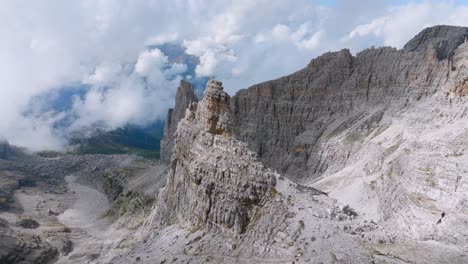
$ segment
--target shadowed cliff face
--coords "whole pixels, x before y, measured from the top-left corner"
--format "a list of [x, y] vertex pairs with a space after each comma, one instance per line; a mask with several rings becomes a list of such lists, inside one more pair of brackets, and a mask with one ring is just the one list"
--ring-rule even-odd
[[174, 134], [177, 128], [177, 125], [184, 116], [186, 109], [190, 103], [199, 101], [195, 94], [193, 85], [183, 80], [181, 80], [180, 84], [177, 90], [176, 97], [175, 107], [169, 110], [166, 118], [164, 130], [164, 137], [161, 141], [161, 160], [165, 163], [169, 163], [171, 159], [172, 152], [174, 140]]
[[359, 120], [365, 120], [359, 135], [354, 135], [356, 140], [365, 135], [383, 119], [394, 111], [409, 107], [418, 101], [440, 91], [454, 92], [458, 94], [466, 94], [467, 89], [466, 50], [465, 40], [468, 35], [468, 28], [440, 26], [426, 29], [415, 37], [401, 50], [390, 48], [367, 49], [354, 56], [347, 50], [325, 54], [311, 61], [307, 67], [293, 74], [274, 80], [255, 85], [247, 89], [239, 91], [232, 99], [232, 106], [242, 141], [247, 142], [250, 148], [258, 153], [263, 163], [296, 180], [303, 181], [319, 177], [334, 163], [338, 169], [343, 167], [353, 149], [341, 149], [335, 153], [324, 155], [323, 146], [329, 138]]

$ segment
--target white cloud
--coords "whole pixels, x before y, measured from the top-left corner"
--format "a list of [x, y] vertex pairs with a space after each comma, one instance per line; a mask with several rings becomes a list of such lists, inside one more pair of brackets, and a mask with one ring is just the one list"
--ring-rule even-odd
[[321, 39], [326, 32], [323, 30], [314, 31], [310, 30], [308, 23], [304, 23], [298, 27], [295, 31], [292, 31], [291, 28], [285, 25], [281, 24], [276, 25], [269, 34], [260, 34], [255, 37], [254, 40], [256, 43], [260, 43], [270, 41], [278, 41], [289, 42], [293, 44], [297, 47], [303, 49], [307, 49], [312, 50], [316, 48], [320, 43]]
[[383, 16], [385, 17], [378, 18], [371, 21], [370, 23], [357, 26], [356, 28], [352, 30], [348, 37], [350, 39], [357, 37], [360, 37], [365, 36], [369, 34], [376, 34], [374, 35], [379, 36], [382, 34], [383, 28], [387, 22], [388, 22], [389, 18], [388, 16]]
[[172, 43], [176, 41], [178, 38], [178, 34], [176, 33], [165, 33], [149, 37], [147, 41], [146, 40], [146, 45], [150, 46], [151, 45], [160, 45], [168, 43]]
[[423, 2], [421, 3], [414, 3], [390, 9], [388, 14], [373, 19], [368, 23], [362, 24], [355, 27], [344, 40], [350, 40], [354, 38], [365, 37], [369, 35], [373, 35], [382, 39], [384, 45], [392, 46], [400, 48], [413, 36], [426, 27], [442, 24], [451, 25], [468, 26], [468, 7], [464, 6], [457, 6], [447, 2]]
[[178, 63], [173, 63], [168, 69], [164, 70], [164, 75], [169, 79], [173, 77], [174, 76], [179, 75], [187, 71], [188, 68], [187, 65]]
[[137, 63], [135, 65], [135, 72], [141, 75], [141, 76], [145, 76], [155, 67], [160, 68], [164, 66], [168, 61], [168, 58], [157, 48], [150, 51], [147, 51], [143, 52], [139, 55]]
[[122, 72], [123, 68], [120, 64], [104, 62], [104, 63], [99, 64], [91, 75], [87, 76], [83, 79], [83, 83], [85, 84], [98, 85], [111, 85], [119, 76]]

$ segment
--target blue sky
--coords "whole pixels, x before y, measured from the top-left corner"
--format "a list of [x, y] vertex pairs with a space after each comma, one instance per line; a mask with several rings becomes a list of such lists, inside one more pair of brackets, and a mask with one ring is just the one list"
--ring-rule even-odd
[[[413, 36], [425, 27], [441, 24], [468, 26], [468, 1], [414, 1], [266, 0], [217, 0], [133, 0], [86, 0], [68, 1], [56, 0], [34, 1], [0, 1], [0, 56], [4, 62], [0, 65], [0, 135], [13, 143], [35, 149], [62, 149], [67, 146], [67, 134], [90, 129], [98, 125], [110, 130], [131, 124], [142, 125], [164, 119], [167, 110], [172, 104], [179, 79], [215, 77], [223, 82], [226, 90], [232, 94], [255, 83], [289, 74], [305, 66], [313, 58], [325, 52], [348, 48], [354, 53], [371, 46], [392, 46], [400, 48]], [[198, 57], [200, 62], [189, 76], [186, 72], [187, 64], [170, 61], [164, 51], [152, 47], [164, 44], [180, 45], [189, 55]], [[73, 98], [69, 107], [54, 110], [44, 95], [53, 94], [62, 87], [87, 86], [89, 90]], [[67, 129], [56, 130], [53, 125], [62, 120], [73, 120]]]

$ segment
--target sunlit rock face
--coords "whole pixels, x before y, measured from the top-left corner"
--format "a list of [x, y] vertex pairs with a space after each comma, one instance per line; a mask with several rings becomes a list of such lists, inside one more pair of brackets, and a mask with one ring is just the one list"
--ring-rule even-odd
[[465, 230], [468, 186], [468, 100], [467, 96], [468, 70], [468, 28], [447, 26], [436, 26], [424, 30], [416, 36], [401, 50], [388, 47], [364, 50], [353, 56], [346, 50], [325, 54], [313, 60], [306, 68], [285, 77], [255, 85], [239, 92], [232, 98], [233, 110], [242, 141], [257, 153], [266, 166], [274, 169], [292, 179], [327, 192], [331, 196], [349, 204], [400, 235], [421, 241], [434, 240], [444, 244], [466, 247], [468, 243], [468, 234]]
[[[347, 262], [354, 260], [364, 263], [370, 261], [372, 257], [366, 249], [368, 243], [392, 240], [391, 236], [380, 230], [377, 225], [361, 218], [351, 209], [313, 188], [298, 185], [284, 178], [264, 166], [259, 160], [257, 154], [249, 149], [245, 143], [236, 139], [233, 117], [230, 106], [230, 96], [223, 91], [222, 84], [217, 81], [209, 81], [202, 102], [189, 104], [184, 117], [179, 123], [174, 138], [174, 147], [166, 186], [160, 190], [157, 204], [140, 231], [143, 237], [143, 244], [134, 248], [135, 253], [144, 251], [148, 248], [159, 248], [161, 253], [154, 259], [162, 259], [174, 252], [181, 252], [180, 257], [200, 262], [194, 256], [216, 254], [214, 263], [224, 262], [231, 263], [233, 258], [239, 257], [256, 262], [271, 259], [294, 259], [308, 251], [305, 261], [317, 260], [326, 263], [334, 260], [334, 252], [341, 251], [339, 259]], [[180, 244], [168, 246], [163, 242], [171, 240]]]
[[261, 204], [274, 185], [275, 180], [274, 173], [264, 167], [257, 159], [256, 154], [248, 149], [245, 144], [228, 136], [233, 130], [233, 120], [230, 107], [230, 97], [223, 89], [221, 82], [210, 80], [207, 85], [204, 98], [199, 104], [193, 103], [187, 108], [184, 119], [179, 122], [175, 138], [174, 146], [168, 182], [162, 196], [165, 203], [161, 212], [162, 222], [166, 224], [177, 222], [196, 227], [208, 227], [239, 234], [243, 232], [249, 223], [254, 209]]
[[213, 134], [227, 136], [232, 134], [234, 130], [234, 119], [230, 107], [230, 96], [225, 92], [221, 82], [214, 80], [209, 80], [204, 95], [204, 99], [200, 104], [198, 114], [205, 130]]
[[[429, 261], [443, 263], [445, 257], [458, 261], [465, 259], [462, 253], [468, 245], [468, 234], [466, 230], [468, 201], [468, 156], [465, 151], [468, 147], [468, 28], [436, 26], [424, 30], [416, 36], [401, 50], [387, 47], [367, 49], [353, 56], [347, 49], [326, 53], [312, 60], [307, 67], [288, 76], [258, 84], [239, 92], [231, 98], [224, 93], [220, 83], [213, 82], [205, 95], [206, 102], [190, 105], [182, 124], [196, 124], [203, 133], [216, 136], [207, 138], [205, 146], [215, 146], [220, 138], [238, 139], [253, 152], [264, 165], [295, 181], [323, 191], [339, 202], [348, 204], [367, 220], [376, 222], [392, 239], [392, 243], [383, 242], [379, 249], [385, 248], [406, 259], [417, 263], [413, 253]], [[187, 168], [176, 165], [185, 158], [185, 165], [204, 152], [216, 153], [212, 149], [195, 144], [196, 148], [189, 147], [179, 148], [174, 169]], [[186, 134], [183, 146], [202, 138], [198, 132], [184, 132], [179, 135]], [[203, 170], [210, 170], [223, 162], [203, 163]], [[221, 160], [233, 156], [235, 152], [222, 152]], [[194, 173], [196, 181], [205, 173]], [[180, 217], [183, 221], [190, 222], [187, 217]], [[224, 106], [230, 104], [230, 111]]]

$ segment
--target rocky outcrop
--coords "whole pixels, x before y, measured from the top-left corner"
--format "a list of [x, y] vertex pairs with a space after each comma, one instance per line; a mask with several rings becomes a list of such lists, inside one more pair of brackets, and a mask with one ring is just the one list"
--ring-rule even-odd
[[0, 263], [9, 264], [19, 263], [26, 264], [42, 264], [49, 263], [56, 257], [58, 253], [57, 249], [51, 246], [50, 244], [43, 240], [39, 236], [22, 234], [19, 236], [9, 229], [4, 229], [0, 228]]
[[194, 87], [188, 82], [181, 80], [178, 89], [177, 88], [175, 107], [169, 110], [166, 118], [164, 130], [164, 137], [161, 141], [161, 161], [165, 163], [169, 163], [171, 159], [172, 152], [174, 141], [174, 134], [177, 128], [178, 123], [184, 116], [186, 109], [190, 103], [198, 101], [194, 91]]
[[418, 34], [413, 38], [405, 45], [403, 49], [408, 52], [423, 51], [427, 49], [435, 49], [436, 51], [437, 57], [439, 60], [448, 59], [452, 57], [454, 53], [458, 46], [467, 41], [468, 37], [468, 28], [464, 27], [448, 26], [440, 25], [438, 26], [430, 27], [425, 29]]
[[229, 96], [224, 92], [220, 82], [211, 80], [206, 87], [204, 99], [199, 104], [193, 103], [188, 108], [184, 118], [179, 123], [175, 137], [175, 141], [168, 181], [159, 198], [160, 203], [159, 212], [160, 221], [164, 225], [179, 223], [194, 228], [202, 228], [206, 227], [220, 230], [224, 232], [238, 234], [243, 233], [251, 218], [255, 208], [262, 204], [274, 185], [275, 179], [275, 174], [264, 167], [256, 158], [256, 154], [248, 149], [246, 145], [228, 136], [232, 128], [232, 115], [229, 106]]
[[221, 82], [214, 80], [209, 80], [206, 87], [203, 101], [199, 105], [200, 110], [198, 112], [199, 118], [205, 130], [213, 134], [229, 136], [233, 134], [235, 128], [234, 119], [230, 107], [230, 96], [225, 92]]
[[25, 219], [19, 219], [16, 224], [17, 226], [28, 229], [35, 229], [39, 227], [40, 225], [36, 220], [27, 218], [23, 218]]

